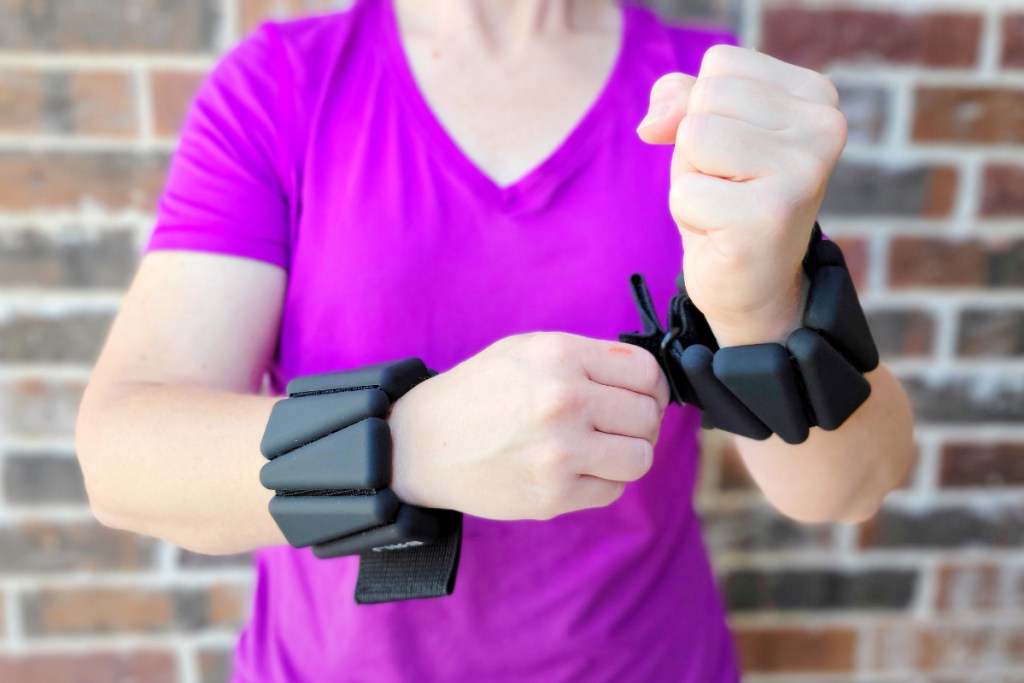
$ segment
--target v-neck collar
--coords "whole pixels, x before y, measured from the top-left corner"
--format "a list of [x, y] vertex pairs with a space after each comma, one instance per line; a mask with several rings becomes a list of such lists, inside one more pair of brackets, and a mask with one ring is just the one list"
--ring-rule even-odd
[[399, 92], [424, 137], [444, 163], [481, 198], [506, 211], [522, 210], [534, 206], [571, 176], [576, 167], [600, 144], [596, 133], [609, 121], [608, 112], [614, 110], [617, 93], [621, 91], [620, 82], [627, 78], [636, 41], [636, 10], [628, 4], [621, 5], [622, 21], [619, 52], [600, 92], [571, 130], [547, 157], [511, 184], [500, 186], [478, 166], [459, 146], [441, 123], [424, 96], [416, 80], [404, 48], [392, 0], [370, 0], [369, 4], [377, 6], [382, 34], [377, 42], [386, 66], [396, 80]]

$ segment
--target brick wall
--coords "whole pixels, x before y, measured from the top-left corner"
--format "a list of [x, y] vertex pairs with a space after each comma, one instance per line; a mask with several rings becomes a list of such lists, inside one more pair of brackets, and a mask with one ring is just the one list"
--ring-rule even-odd
[[[852, 140], [827, 201], [826, 230], [845, 247], [884, 356], [912, 392], [917, 410], [919, 467], [876, 519], [863, 526], [799, 526], [768, 511], [733, 455], [714, 437], [709, 438], [699, 502], [750, 682], [1024, 682], [1024, 572], [1024, 147], [1024, 4], [1021, 0], [787, 1], [774, 0], [662, 0], [662, 10], [731, 22], [751, 46], [829, 72], [841, 87]], [[245, 618], [251, 579], [246, 557], [205, 558], [153, 541], [103, 529], [90, 519], [71, 443], [74, 414], [88, 370], [135, 265], [184, 110], [199, 80], [222, 51], [263, 17], [316, 9], [328, 0], [12, 0], [0, 3], [0, 681], [53, 683], [122, 681], [192, 683], [221, 681], [238, 626]]]

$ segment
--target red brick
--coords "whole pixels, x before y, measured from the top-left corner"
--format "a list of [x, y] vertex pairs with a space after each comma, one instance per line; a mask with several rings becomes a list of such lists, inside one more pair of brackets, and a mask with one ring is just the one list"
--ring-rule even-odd
[[832, 526], [825, 524], [808, 524], [800, 523], [782, 515], [768, 506], [757, 506], [728, 509], [708, 510], [702, 514], [702, 525], [706, 542], [713, 556], [720, 552], [755, 553], [761, 551], [777, 552], [806, 549], [820, 551], [830, 550], [833, 545]]
[[861, 238], [841, 237], [834, 240], [842, 251], [856, 289], [861, 290], [865, 287], [868, 267], [868, 244], [866, 239]]
[[[873, 218], [878, 215], [942, 217], [950, 215], [959, 186], [959, 174], [953, 167], [915, 164], [868, 163], [843, 161], [834, 169], [822, 207], [822, 214], [848, 216], [867, 215]], [[823, 226], [828, 231], [827, 218]]]
[[917, 92], [913, 128], [913, 138], [918, 141], [931, 142], [949, 142], [991, 144], [1019, 144], [1024, 142], [1024, 89], [976, 88], [920, 88]]
[[0, 680], [12, 683], [111, 683], [116, 681], [126, 683], [176, 683], [178, 675], [174, 653], [159, 651], [139, 651], [128, 653], [50, 653], [18, 657], [0, 654]]
[[915, 658], [914, 663], [917, 668], [924, 671], [933, 671], [945, 669], [961, 670], [982, 667], [998, 655], [1000, 628], [987, 626], [937, 626], [919, 629], [914, 640]]
[[[1020, 668], [1020, 663], [1024, 661], [1024, 629], [1015, 629], [1007, 638], [1005, 659]], [[1024, 674], [1020, 674], [1016, 679], [1007, 679], [1014, 683], [1020, 683], [1024, 678]]]
[[209, 624], [217, 626], [229, 626], [236, 627], [244, 623], [249, 614], [249, 606], [252, 590], [249, 585], [225, 584], [219, 584], [210, 587], [208, 594], [208, 610]]
[[1024, 547], [1024, 507], [1008, 505], [993, 509], [976, 510], [969, 507], [945, 507], [915, 511], [885, 506], [877, 516], [860, 526], [860, 546], [869, 548], [906, 549], [947, 549], [969, 547], [1015, 548]]
[[941, 457], [940, 483], [944, 487], [1017, 486], [1024, 485], [1024, 443], [998, 442], [996, 443], [947, 443], [942, 446]]
[[1024, 166], [996, 165], [987, 166], [984, 173], [984, 185], [981, 212], [984, 217], [994, 217], [1011, 216], [1024, 217]]
[[1024, 375], [1008, 369], [1004, 371], [965, 373], [950, 375], [929, 376], [924, 374], [906, 373], [900, 377], [901, 383], [908, 393], [915, 410], [915, 421], [920, 424], [948, 423], [960, 425], [1001, 424], [1024, 424]]
[[177, 71], [159, 71], [152, 74], [152, 87], [154, 102], [154, 129], [157, 135], [167, 137], [177, 136], [201, 83], [206, 75], [202, 73]]
[[62, 381], [46, 382], [39, 380], [29, 379], [8, 384], [0, 383], [0, 432], [15, 436], [30, 437], [73, 437], [76, 416], [84, 385], [81, 381]]
[[182, 52], [209, 51], [213, 50], [221, 19], [220, 3], [215, 0], [191, 0], [187, 3], [176, 0], [53, 0], [36, 2], [21, 0], [0, 3], [0, 45], [9, 50], [149, 52]]
[[72, 110], [72, 133], [118, 136], [133, 136], [138, 132], [137, 93], [133, 76], [120, 72], [76, 72], [69, 76], [69, 93]]
[[225, 555], [209, 555], [196, 553], [181, 548], [177, 564], [184, 571], [196, 570], [245, 569], [251, 568], [253, 564], [253, 557], [251, 553], [245, 553]]
[[165, 591], [141, 589], [85, 588], [44, 590], [36, 594], [28, 594], [23, 600], [26, 632], [32, 635], [63, 635], [109, 633], [140, 633], [166, 631], [174, 624], [175, 614], [172, 596]]
[[944, 565], [939, 568], [937, 582], [936, 609], [943, 612], [969, 612], [994, 609], [1000, 607], [999, 583], [1000, 567], [993, 563], [965, 565]]
[[162, 155], [141, 155], [128, 153], [19, 153], [0, 153], [0, 205], [7, 211], [28, 211], [42, 209], [71, 209], [93, 204], [109, 209], [132, 209], [152, 211], [164, 184], [167, 160]]
[[46, 122], [41, 118], [44, 110], [45, 95], [44, 80], [38, 71], [20, 69], [16, 70], [5, 69], [0, 71], [0, 131], [7, 134], [16, 133], [35, 132], [44, 127]]
[[1011, 239], [983, 241], [952, 241], [930, 238], [905, 237], [893, 239], [890, 252], [889, 273], [890, 285], [895, 288], [914, 287], [1024, 287], [1024, 241]]
[[131, 74], [124, 71], [70, 71], [18, 69], [0, 71], [0, 134], [76, 134], [131, 137], [138, 132], [135, 84]]
[[864, 63], [876, 62], [923, 65], [937, 67], [970, 67], [977, 63], [982, 22], [979, 14], [929, 13], [904, 13], [852, 10], [814, 10], [798, 8], [776, 8], [765, 11], [761, 50], [786, 61], [819, 70], [836, 61]]
[[924, 672], [954, 671], [959, 672], [1004, 665], [1010, 662], [1004, 658], [1003, 638], [1012, 638], [1021, 634], [1022, 629], [1018, 627], [985, 624], [975, 625], [899, 622], [880, 629], [876, 636], [876, 653], [875, 670], [904, 669], [909, 668]]
[[241, 0], [240, 15], [240, 30], [243, 36], [249, 33], [267, 19], [278, 19], [326, 11], [352, 4], [351, 1], [346, 3], [340, 3], [336, 0]]
[[931, 315], [923, 311], [907, 310], [875, 310], [868, 312], [867, 318], [878, 349], [884, 357], [918, 357], [930, 355], [934, 347], [935, 323]]
[[224, 683], [229, 680], [232, 668], [233, 653], [229, 650], [204, 650], [197, 653], [198, 669], [200, 676], [200, 683]]
[[0, 286], [61, 288], [109, 288], [122, 289], [129, 283], [139, 261], [135, 233], [130, 227], [118, 226], [98, 231], [72, 226], [55, 231], [41, 231], [29, 222], [24, 227], [0, 231]]
[[749, 673], [786, 672], [844, 672], [853, 670], [856, 634], [853, 630], [840, 628], [828, 628], [819, 630], [788, 628], [756, 628], [742, 627], [735, 630], [735, 639], [743, 670]]
[[3, 494], [8, 503], [25, 506], [38, 507], [49, 505], [73, 505], [84, 507], [87, 501], [81, 469], [73, 455], [49, 453], [27, 453], [11, 452], [7, 454], [3, 469]]
[[1014, 309], [978, 309], [962, 311], [959, 318], [958, 354], [967, 357], [985, 357], [989, 358], [1008, 357], [1016, 357], [1024, 355], [1024, 310]]
[[237, 629], [243, 626], [248, 616], [248, 610], [252, 589], [249, 583], [222, 583], [203, 588], [194, 588], [179, 590], [175, 596], [175, 606], [177, 627], [182, 630], [199, 631], [213, 627], [223, 627]]
[[1024, 68], [1024, 14], [1009, 15], [1004, 19], [1003, 34], [1003, 65], [1011, 68]]
[[136, 570], [151, 567], [154, 561], [155, 541], [135, 534], [110, 530], [93, 523], [60, 524], [52, 523], [31, 523], [19, 525], [0, 526], [0, 574], [30, 574], [76, 571]]
[[110, 326], [112, 318], [110, 314], [83, 313], [47, 318], [18, 315], [0, 323], [0, 363], [36, 362], [92, 364], [97, 358]]
[[840, 108], [848, 123], [848, 143], [864, 145], [880, 142], [886, 129], [891, 110], [891, 96], [887, 88], [872, 86], [856, 86], [839, 83], [838, 87], [840, 98]]

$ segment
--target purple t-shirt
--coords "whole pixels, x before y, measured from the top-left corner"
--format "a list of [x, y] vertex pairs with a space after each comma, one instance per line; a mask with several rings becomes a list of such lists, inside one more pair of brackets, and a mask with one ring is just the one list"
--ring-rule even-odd
[[[657, 303], [669, 301], [681, 262], [681, 240], [667, 209], [671, 147], [648, 147], [633, 132], [647, 109], [649, 88], [659, 75], [676, 70], [695, 73], [708, 46], [735, 40], [721, 31], [664, 26], [647, 10], [626, 6], [622, 50], [602, 92], [558, 150], [517, 182], [501, 188], [478, 169], [447, 135], [419, 92], [405, 57], [389, 0], [361, 0], [346, 12], [263, 27], [223, 60], [204, 86], [186, 124], [149, 248], [195, 250], [269, 261], [290, 273], [271, 385], [279, 391], [290, 378], [415, 355], [442, 372], [503, 337], [530, 331], [564, 331], [608, 340], [640, 326], [627, 283], [632, 272], [645, 273]], [[233, 681], [251, 683], [439, 681], [733, 682], [738, 679], [732, 647], [692, 504], [697, 462], [698, 411], [673, 405], [665, 417], [652, 471], [609, 507], [567, 514], [549, 521], [502, 522], [466, 516], [461, 564], [453, 597], [364, 606], [352, 602], [358, 559], [316, 560], [309, 551], [276, 546], [258, 552], [253, 615], [237, 647]]]

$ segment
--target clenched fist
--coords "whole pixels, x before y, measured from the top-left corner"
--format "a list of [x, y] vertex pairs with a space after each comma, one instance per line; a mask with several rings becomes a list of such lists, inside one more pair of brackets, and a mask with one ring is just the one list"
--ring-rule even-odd
[[637, 131], [645, 142], [674, 145], [669, 205], [683, 239], [685, 284], [691, 299], [705, 315], [722, 346], [784, 340], [785, 335], [799, 323], [805, 285], [800, 267], [828, 180], [846, 143], [847, 127], [835, 86], [825, 76], [747, 49], [722, 45], [707, 51], [697, 78], [677, 73], [664, 76], [652, 87], [650, 112]]
[[620, 498], [626, 483], [641, 478], [652, 466], [653, 450], [669, 395], [667, 382], [655, 359], [648, 352], [628, 345], [559, 333], [541, 333], [509, 337], [496, 343], [452, 369], [418, 385], [396, 403], [389, 418], [394, 444], [393, 490], [403, 501], [427, 507], [448, 508], [491, 519], [547, 519], [570, 511], [607, 505]]

